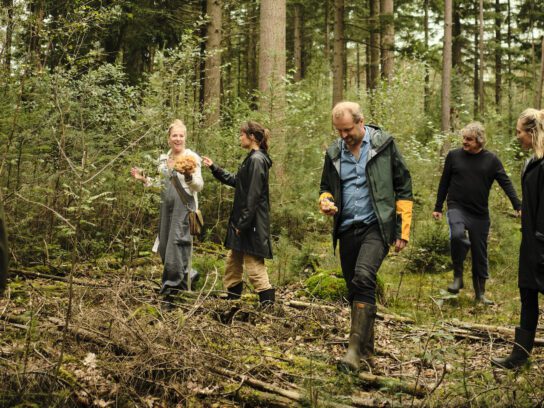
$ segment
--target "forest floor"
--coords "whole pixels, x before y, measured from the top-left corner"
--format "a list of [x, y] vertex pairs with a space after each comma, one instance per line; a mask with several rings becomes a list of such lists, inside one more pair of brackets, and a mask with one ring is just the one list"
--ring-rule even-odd
[[[161, 267], [156, 258], [139, 258], [139, 265], [125, 266], [110, 273], [106, 264], [77, 267], [71, 287], [67, 274], [59, 271], [54, 276], [40, 275], [39, 269], [14, 271], [5, 297], [0, 300], [0, 407], [67, 406], [120, 407], [334, 407], [401, 406], [428, 407], [487, 406], [542, 406], [544, 399], [543, 353], [540, 347], [535, 348], [530, 366], [514, 372], [491, 368], [489, 356], [509, 353], [514, 327], [480, 322], [469, 316], [498, 315], [498, 308], [473, 305], [469, 294], [457, 297], [445, 296], [417, 303], [426, 278], [405, 276], [402, 285], [412, 296], [403, 297], [409, 308], [389, 293], [387, 288], [401, 287], [394, 273], [386, 283], [387, 308], [380, 306], [376, 327], [376, 356], [356, 375], [343, 374], [336, 369], [336, 363], [346, 349], [350, 310], [345, 303], [326, 302], [309, 297], [300, 282], [279, 287], [275, 306], [263, 309], [258, 307], [256, 294], [247, 293], [237, 302], [226, 301], [216, 287], [221, 275], [215, 270], [204, 277], [199, 291], [177, 295], [172, 308], [158, 295]], [[544, 332], [539, 331], [537, 344], [544, 345]], [[220, 318], [231, 311], [229, 321]], [[70, 324], [66, 325], [68, 308]]]

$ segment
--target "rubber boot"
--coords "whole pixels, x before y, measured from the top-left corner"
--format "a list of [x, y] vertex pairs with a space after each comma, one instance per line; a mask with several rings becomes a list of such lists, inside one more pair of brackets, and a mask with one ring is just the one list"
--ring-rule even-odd
[[506, 358], [492, 358], [491, 361], [492, 365], [503, 368], [510, 369], [521, 367], [528, 362], [528, 358], [532, 351], [536, 332], [525, 330], [519, 327], [516, 327], [515, 332], [515, 341], [512, 352]]
[[236, 300], [241, 298], [241, 296], [243, 288], [243, 282], [239, 282], [239, 283], [235, 285], [228, 288], [227, 291], [227, 300]]
[[269, 289], [265, 290], [258, 293], [260, 305], [263, 307], [273, 305], [275, 301], [275, 291], [274, 287]]
[[338, 369], [346, 373], [359, 371], [360, 365], [360, 360], [363, 356], [363, 350], [365, 350], [369, 342], [373, 328], [377, 306], [361, 302], [353, 302], [351, 313], [351, 326], [348, 349], [345, 355], [338, 363]]
[[375, 366], [374, 362], [373, 357], [375, 353], [375, 345], [374, 328], [373, 324], [371, 331], [367, 344], [361, 344], [360, 348], [361, 352], [361, 356], [364, 362], [366, 362], [369, 368], [369, 369], [373, 369]]
[[449, 293], [456, 294], [464, 287], [463, 280], [463, 267], [455, 267], [454, 265], [454, 278], [452, 283], [448, 286], [447, 290]]
[[473, 283], [475, 294], [475, 299], [477, 303], [481, 303], [485, 305], [493, 305], [494, 303], [493, 301], [485, 297], [485, 291], [486, 279], [478, 277], [475, 277], [473, 274], [472, 280], [473, 278]]

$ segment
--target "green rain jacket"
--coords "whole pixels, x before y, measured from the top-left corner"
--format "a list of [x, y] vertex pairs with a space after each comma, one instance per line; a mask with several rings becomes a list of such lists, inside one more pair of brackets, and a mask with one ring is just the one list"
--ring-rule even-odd
[[[366, 174], [373, 208], [377, 217], [382, 237], [385, 243], [391, 244], [397, 239], [409, 240], [410, 227], [412, 216], [413, 199], [411, 177], [406, 164], [396, 146], [393, 137], [375, 126], [367, 125], [370, 129], [370, 149], [368, 155], [366, 167]], [[335, 214], [332, 234], [333, 242], [333, 248], [336, 248], [342, 208], [342, 189], [340, 175], [340, 159], [342, 139], [338, 137], [328, 148], [326, 152], [320, 187], [320, 200], [327, 198], [333, 200], [339, 211]]]

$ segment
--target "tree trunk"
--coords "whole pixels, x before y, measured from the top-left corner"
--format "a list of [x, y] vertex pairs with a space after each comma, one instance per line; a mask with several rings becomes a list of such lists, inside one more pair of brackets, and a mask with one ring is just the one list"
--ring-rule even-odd
[[302, 79], [302, 18], [303, 12], [301, 3], [297, 3], [293, 5], [294, 9], [294, 72], [294, 81], [297, 82]]
[[430, 85], [429, 62], [429, 0], [424, 0], [424, 18], [423, 22], [424, 32], [425, 61], [424, 74], [424, 111], [426, 115], [429, 112], [430, 98]]
[[542, 95], [542, 90], [544, 78], [544, 37], [543, 35], [541, 42], [541, 60], [540, 73], [536, 91], [534, 107], [539, 110], [541, 109]]
[[250, 2], [248, 15], [251, 22], [249, 29], [246, 31], [247, 37], [247, 54], [246, 59], [247, 67], [246, 65], [247, 77], [247, 87], [248, 93], [252, 100], [252, 108], [256, 109], [255, 91], [258, 89], [258, 74], [257, 69], [258, 65], [257, 60], [257, 49], [256, 42], [258, 30], [257, 6], [254, 0]]
[[[512, 95], [512, 39], [511, 11], [511, 0], [507, 0], [507, 43], [509, 52], [508, 53], [507, 63], [508, 81], [508, 95]], [[509, 97], [508, 100], [508, 123], [512, 130], [514, 130], [513, 117], [513, 98]]]
[[479, 53], [480, 69], [479, 76], [480, 74], [478, 94], [479, 92], [479, 109], [480, 117], [483, 116], [485, 108], [484, 87], [484, 72], [485, 68], [484, 61], [484, 7], [483, 0], [479, 0], [479, 44]]
[[30, 29], [29, 38], [29, 58], [31, 66], [40, 70], [42, 69], [42, 65], [41, 44], [40, 37], [43, 26], [43, 23], [45, 15], [45, 4], [44, 0], [35, 0], [30, 3], [30, 10], [31, 14], [29, 24], [30, 24], [29, 31]]
[[474, 13], [474, 43], [473, 54], [474, 66], [473, 89], [473, 118], [478, 119], [479, 117], [479, 91], [480, 87], [479, 62], [479, 29], [476, 29], [479, 23], [478, 20], [478, 14]]
[[324, 18], [325, 22], [324, 55], [324, 59], [325, 59], [327, 66], [330, 62], [330, 25], [329, 21], [330, 15], [330, 0], [325, 0], [325, 14]]
[[381, 23], [382, 31], [381, 42], [382, 64], [382, 78], [388, 81], [392, 78], [394, 67], [394, 36], [395, 32], [394, 23], [394, 7], [393, 0], [381, 0]]
[[442, 86], [442, 95], [441, 99], [442, 104], [441, 111], [441, 128], [442, 132], [449, 132], [451, 127], [450, 122], [451, 75], [452, 65], [452, 0], [445, 0], [444, 17], [444, 32], [443, 55]]
[[501, 32], [502, 22], [501, 5], [500, 0], [495, 0], [495, 96], [496, 112], [501, 113], [502, 93], [501, 95], [502, 79], [502, 34]]
[[5, 77], [8, 78], [10, 74], [11, 68], [11, 52], [13, 32], [14, 23], [13, 22], [13, 0], [3, 0], [2, 2], [3, 6], [7, 13], [6, 30], [4, 45], [4, 56], [3, 65], [5, 73]]
[[379, 23], [379, 14], [380, 0], [369, 0], [370, 17], [369, 21], [370, 27], [370, 82], [369, 86], [371, 90], [375, 90], [378, 83], [380, 72], [380, 46]]
[[462, 28], [461, 12], [460, 7], [459, 0], [453, 0], [453, 2], [457, 2], [455, 7], [453, 9], [452, 20], [452, 68], [454, 69], [462, 66], [462, 51], [463, 41], [462, 32], [463, 26]]
[[204, 96], [205, 126], [208, 127], [218, 124], [220, 115], [220, 85], [221, 74], [220, 70], [221, 62], [222, 15], [222, 0], [207, 0], [207, 12], [209, 20], [207, 30], [207, 34], [205, 70], [206, 73], [204, 85]]
[[334, 3], [335, 14], [334, 35], [333, 71], [333, 106], [335, 105], [343, 99], [344, 75], [344, 0], [335, 0]]
[[356, 84], [357, 94], [359, 97], [361, 91], [360, 86], [360, 45], [358, 42], [356, 45]]
[[[198, 111], [202, 116], [204, 113], [204, 92], [206, 71], [206, 43], [204, 39], [207, 33], [207, 29], [205, 25], [201, 25], [199, 32], [200, 42], [199, 50], [198, 67], [198, 81], [199, 85], [198, 90]], [[200, 12], [203, 19], [206, 14], [207, 0], [200, 0]], [[230, 78], [228, 82], [230, 85]]]

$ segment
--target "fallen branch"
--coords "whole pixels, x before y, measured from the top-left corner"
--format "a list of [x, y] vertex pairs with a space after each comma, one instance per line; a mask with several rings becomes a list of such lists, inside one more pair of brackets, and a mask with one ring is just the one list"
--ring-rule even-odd
[[389, 389], [394, 391], [398, 391], [419, 397], [423, 397], [428, 393], [428, 389], [424, 385], [406, 381], [400, 380], [395, 378], [380, 376], [364, 372], [358, 374], [358, 378], [365, 383], [373, 385], [379, 387], [385, 387]]
[[[51, 280], [69, 283], [69, 278], [61, 276], [51, 275], [38, 272], [30, 271], [15, 269], [8, 269], [11, 274], [25, 278], [38, 278]], [[90, 287], [97, 288], [107, 288], [110, 286], [96, 284], [74, 279], [73, 284]]]
[[[448, 322], [450, 325], [475, 332], [481, 333], [485, 333], [490, 338], [489, 333], [493, 333], [500, 336], [504, 338], [504, 336], [511, 338], [515, 336], [515, 330], [510, 328], [499, 326], [494, 326], [482, 324], [456, 321]], [[534, 344], [537, 346], [544, 346], [544, 338], [535, 338]]]
[[[106, 338], [100, 336], [88, 330], [82, 328], [78, 328], [73, 326], [68, 326], [68, 330], [76, 339], [85, 341], [93, 343], [103, 347], [110, 347], [116, 354], [129, 355], [134, 355], [138, 352], [127, 345], [123, 345], [115, 342]], [[48, 320], [56, 326], [58, 330], [64, 330], [64, 321], [61, 319], [53, 317], [49, 317]]]

